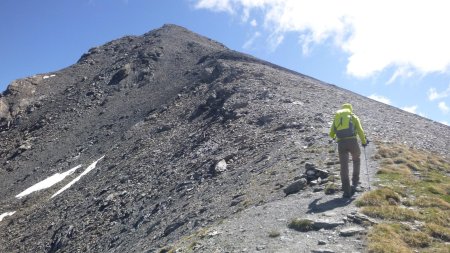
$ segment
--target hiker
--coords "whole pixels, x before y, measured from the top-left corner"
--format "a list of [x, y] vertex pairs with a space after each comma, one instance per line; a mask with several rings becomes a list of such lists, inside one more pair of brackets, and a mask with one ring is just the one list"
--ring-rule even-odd
[[[350, 198], [355, 192], [359, 183], [360, 167], [360, 157], [361, 151], [357, 139], [357, 134], [359, 137], [364, 148], [366, 147], [368, 142], [366, 139], [360, 120], [352, 111], [353, 109], [351, 104], [347, 103], [342, 105], [342, 109], [338, 110], [335, 115], [333, 123], [330, 130], [329, 136], [333, 139], [337, 138], [340, 167], [340, 171], [343, 193], [343, 198]], [[352, 186], [350, 186], [349, 177], [349, 153], [351, 154], [353, 163]]]

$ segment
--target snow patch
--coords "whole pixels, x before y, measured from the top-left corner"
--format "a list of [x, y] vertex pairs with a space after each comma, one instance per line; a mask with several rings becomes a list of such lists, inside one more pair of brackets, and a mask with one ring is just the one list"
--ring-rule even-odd
[[85, 175], [95, 168], [97, 163], [105, 157], [103, 156], [97, 160], [91, 164], [91, 165], [87, 167], [85, 171], [78, 176], [78, 177], [74, 179], [66, 185], [53, 195], [52, 196], [51, 198], [53, 198], [55, 197], [64, 191], [69, 188], [78, 181]]
[[49, 78], [57, 76], [54, 74], [51, 75], [47, 75], [43, 76], [43, 79], [48, 79]]
[[6, 212], [2, 214], [0, 214], [0, 221], [2, 221], [5, 217], [13, 215], [15, 212], [15, 211], [11, 212]]
[[66, 177], [74, 173], [77, 169], [81, 167], [81, 165], [79, 165], [63, 173], [57, 173], [34, 185], [17, 195], [15, 197], [19, 199], [34, 192], [49, 188], [54, 185], [61, 181]]

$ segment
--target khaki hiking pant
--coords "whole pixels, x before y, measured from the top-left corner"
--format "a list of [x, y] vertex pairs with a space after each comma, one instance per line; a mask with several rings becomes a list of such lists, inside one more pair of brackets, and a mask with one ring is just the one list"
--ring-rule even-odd
[[351, 195], [351, 188], [349, 180], [349, 153], [351, 154], [353, 163], [352, 185], [356, 187], [359, 183], [360, 167], [360, 157], [361, 151], [357, 139], [353, 138], [354, 139], [346, 139], [338, 142], [338, 148], [340, 164], [341, 169], [340, 170], [341, 179], [342, 185], [342, 189], [345, 195]]

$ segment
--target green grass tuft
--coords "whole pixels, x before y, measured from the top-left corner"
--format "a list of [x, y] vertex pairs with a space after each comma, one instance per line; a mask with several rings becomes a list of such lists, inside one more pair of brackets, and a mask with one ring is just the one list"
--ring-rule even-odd
[[[450, 193], [450, 162], [443, 158], [424, 151], [420, 151], [398, 145], [383, 145], [378, 148], [378, 153], [373, 158], [378, 159], [381, 167], [377, 173], [380, 181], [381, 188], [365, 193], [358, 198], [356, 205], [360, 207], [362, 212], [368, 216], [381, 219], [381, 223], [373, 227], [368, 234], [368, 252], [450, 252]], [[424, 225], [417, 226], [417, 222]]]
[[334, 182], [330, 182], [326, 184], [324, 191], [325, 194], [329, 195], [333, 194], [339, 190], [339, 187]]
[[363, 213], [371, 217], [378, 218], [395, 221], [413, 221], [420, 218], [420, 214], [416, 211], [402, 207], [396, 206], [367, 206], [362, 208], [362, 213]]
[[307, 219], [293, 218], [288, 225], [289, 228], [292, 229], [303, 232], [305, 232], [313, 230], [313, 221], [308, 219]]
[[446, 242], [450, 242], [450, 229], [447, 227], [442, 226], [432, 223], [428, 223], [427, 225], [426, 223], [426, 228], [427, 232], [433, 237], [442, 240]]
[[368, 247], [368, 253], [390, 253], [394, 252], [401, 253], [410, 253], [412, 252], [409, 247], [401, 238], [390, 225], [386, 224], [380, 224], [373, 227], [370, 231], [368, 235], [369, 244]]
[[360, 207], [365, 206], [379, 206], [390, 205], [392, 204], [392, 200], [398, 203], [400, 202], [400, 195], [393, 190], [389, 188], [385, 187], [376, 190], [364, 193], [356, 202], [356, 205]]

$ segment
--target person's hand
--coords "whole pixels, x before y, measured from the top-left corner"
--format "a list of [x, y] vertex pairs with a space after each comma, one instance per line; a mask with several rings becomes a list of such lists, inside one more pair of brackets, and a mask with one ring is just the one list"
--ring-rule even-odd
[[366, 147], [370, 142], [368, 138], [366, 136], [366, 143], [361, 145], [364, 147]]

